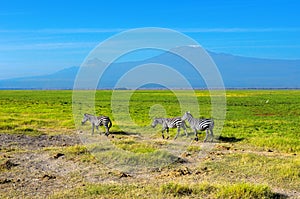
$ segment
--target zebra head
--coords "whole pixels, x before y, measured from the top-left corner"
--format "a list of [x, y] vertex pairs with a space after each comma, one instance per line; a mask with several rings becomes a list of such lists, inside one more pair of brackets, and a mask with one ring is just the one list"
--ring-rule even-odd
[[154, 118], [152, 123], [151, 126], [152, 128], [156, 127], [156, 126], [159, 122], [157, 118]]
[[182, 117], [182, 118], [180, 119], [185, 120], [189, 118], [193, 117], [190, 112], [191, 111], [189, 111], [185, 112], [185, 113]]
[[86, 123], [85, 122], [89, 119], [88, 114], [85, 113], [83, 118], [81, 122], [82, 125]]

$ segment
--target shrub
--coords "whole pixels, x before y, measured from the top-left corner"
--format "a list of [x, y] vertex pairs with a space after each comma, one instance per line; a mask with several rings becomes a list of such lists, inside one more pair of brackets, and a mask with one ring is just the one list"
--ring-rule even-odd
[[193, 192], [193, 189], [188, 186], [189, 185], [184, 185], [172, 182], [162, 185], [160, 189], [161, 193], [165, 194], [169, 194], [174, 196], [189, 195]]

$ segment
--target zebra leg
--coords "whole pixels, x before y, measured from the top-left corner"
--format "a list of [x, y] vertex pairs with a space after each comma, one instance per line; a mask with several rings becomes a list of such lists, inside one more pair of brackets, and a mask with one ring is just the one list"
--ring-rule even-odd
[[204, 142], [206, 142], [209, 134], [209, 129], [207, 127], [206, 132], [206, 136], [204, 140]]
[[165, 128], [162, 128], [162, 136], [163, 140], [165, 137], [164, 136], [164, 132]]
[[213, 142], [214, 138], [213, 129], [212, 128], [210, 129], [211, 135], [210, 133], [211, 137], [211, 142]]
[[[99, 131], [99, 126], [98, 125], [94, 125], [96, 126], [96, 130]], [[101, 132], [98, 133], [101, 134]]]
[[188, 132], [187, 134], [186, 126], [184, 125], [181, 127], [183, 128], [186, 135], [187, 138], [188, 136]]
[[94, 126], [96, 125], [92, 124], [92, 136], [94, 133]]
[[165, 139], [169, 139], [169, 128], [167, 127], [166, 131], [167, 129], [167, 138]]
[[174, 139], [174, 140], [177, 139], [178, 136], [180, 132], [180, 127], [177, 128], [177, 133]]
[[107, 137], [109, 134], [109, 130], [108, 126], [105, 126], [106, 131], [105, 134]]
[[199, 140], [197, 135], [197, 131], [198, 130], [194, 129], [195, 135], [195, 141], [198, 141]]

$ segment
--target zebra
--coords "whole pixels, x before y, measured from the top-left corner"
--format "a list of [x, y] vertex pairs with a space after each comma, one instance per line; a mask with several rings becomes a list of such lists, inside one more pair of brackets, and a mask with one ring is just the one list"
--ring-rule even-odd
[[94, 129], [95, 125], [98, 131], [98, 126], [104, 126], [106, 130], [105, 135], [108, 136], [109, 134], [109, 129], [111, 128], [112, 124], [112, 123], [109, 117], [107, 116], [99, 116], [99, 117], [86, 113], [85, 113], [82, 121], [82, 125], [86, 123], [85, 122], [89, 120], [92, 125], [92, 136], [94, 133]]
[[176, 139], [178, 137], [180, 130], [180, 128], [183, 128], [185, 132], [186, 136], [188, 136], [186, 129], [186, 125], [184, 121], [182, 121], [180, 117], [177, 117], [173, 118], [154, 118], [152, 123], [151, 125], [153, 128], [156, 127], [157, 124], [162, 124], [162, 137], [164, 140], [164, 132], [166, 129], [168, 134], [167, 139], [169, 138], [169, 128], [177, 128], [177, 133], [174, 139]]
[[204, 140], [204, 142], [206, 142], [208, 138], [209, 134], [209, 130], [210, 132], [211, 139], [210, 141], [212, 142], [214, 137], [213, 133], [214, 121], [211, 119], [206, 119], [194, 118], [191, 114], [190, 112], [185, 112], [181, 119], [184, 121], [185, 120], [187, 120], [189, 123], [191, 128], [194, 130], [196, 138], [194, 139], [197, 141], [198, 141], [197, 130], [203, 131], [206, 130], [206, 136]]

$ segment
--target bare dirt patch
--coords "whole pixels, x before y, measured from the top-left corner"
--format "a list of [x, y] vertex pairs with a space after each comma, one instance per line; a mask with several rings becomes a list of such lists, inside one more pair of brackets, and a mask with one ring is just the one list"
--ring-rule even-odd
[[37, 149], [44, 147], [59, 146], [71, 146], [76, 144], [80, 144], [80, 140], [77, 136], [59, 135], [50, 136], [46, 135], [34, 136], [23, 135], [5, 134], [0, 134], [0, 142], [1, 144], [0, 149], [12, 147], [16, 147], [24, 149], [28, 149], [32, 150]]
[[[8, 134], [0, 134], [0, 190], [0, 198], [44, 198], [57, 192], [67, 190], [78, 187], [84, 186], [89, 183], [134, 182], [139, 180], [142, 176], [138, 176], [125, 173], [110, 169], [96, 160], [92, 160], [85, 162], [80, 160], [80, 158], [71, 158], [66, 154], [60, 152], [61, 149], [81, 144], [80, 139], [76, 136], [67, 136], [63, 135], [51, 136], [44, 135], [40, 136], [14, 135]], [[55, 153], [56, 148], [59, 150]]]
[[[70, 158], [63, 152], [59, 151], [55, 152], [55, 147], [61, 148], [78, 145], [81, 143], [79, 138], [75, 135], [69, 136], [65, 135], [49, 136], [46, 135], [36, 136], [0, 134], [0, 157], [1, 161], [0, 178], [0, 198], [43, 198], [48, 197], [57, 192], [85, 186], [89, 183], [104, 183], [108, 184], [113, 183], [128, 184], [133, 183], [138, 183], [145, 186], [154, 181], [158, 184], [162, 184], [169, 181], [181, 181], [187, 183], [192, 183], [204, 181], [209, 181], [213, 172], [211, 167], [201, 166], [201, 162], [206, 160], [215, 161], [223, 157], [224, 155], [236, 152], [234, 146], [223, 146], [216, 145], [216, 151], [212, 151], [204, 158], [200, 158], [194, 154], [190, 154], [186, 157], [183, 157], [185, 161], [179, 161], [167, 167], [154, 169], [151, 171], [146, 171], [142, 173], [125, 173], [110, 169], [96, 160], [83, 161], [79, 157], [74, 159]], [[299, 195], [299, 192], [287, 192], [284, 190], [276, 190], [284, 196], [289, 196], [296, 199]], [[47, 147], [53, 147], [53, 150], [43, 150]]]
[[42, 149], [46, 147], [64, 147], [81, 144], [79, 138], [75, 136], [58, 135], [52, 136], [43, 135], [37, 136], [20, 135], [0, 134], [0, 159], [2, 160], [0, 165], [1, 169], [0, 176], [0, 187], [1, 191], [0, 195], [5, 194], [6, 197], [13, 198], [21, 196], [25, 198], [42, 198], [58, 190], [71, 188], [78, 185], [71, 179], [76, 179], [71, 174], [77, 171], [79, 168], [76, 162], [65, 160], [64, 156], [57, 153], [55, 158], [52, 154]]

